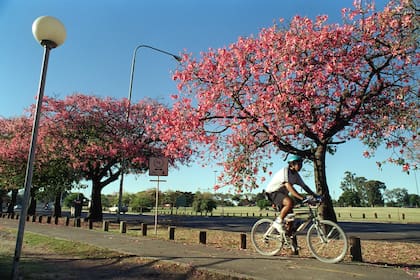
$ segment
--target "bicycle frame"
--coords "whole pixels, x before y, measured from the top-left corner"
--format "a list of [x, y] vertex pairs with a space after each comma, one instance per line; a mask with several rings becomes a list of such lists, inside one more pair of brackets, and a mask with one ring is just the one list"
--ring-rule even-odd
[[[297, 228], [291, 233], [295, 233], [303, 231], [304, 229], [309, 227], [310, 225], [315, 224], [318, 226], [318, 218], [317, 218], [315, 213], [314, 212], [313, 207], [309, 206], [308, 216], [305, 221], [300, 224], [298, 228]], [[315, 207], [317, 208], [321, 205], [319, 204]], [[292, 222], [296, 222], [296, 219], [295, 221]]]
[[276, 254], [283, 248], [290, 248], [294, 254], [298, 254], [299, 249], [297, 242], [296, 233], [303, 231], [307, 228], [306, 240], [310, 251], [318, 260], [328, 263], [335, 263], [340, 261], [344, 258], [348, 248], [347, 238], [345, 232], [335, 223], [331, 221], [321, 219], [318, 215], [317, 210], [322, 202], [322, 198], [317, 198], [309, 201], [305, 201], [309, 207], [308, 215], [304, 222], [298, 226], [297, 221], [294, 217], [286, 216], [286, 231], [278, 228], [281, 226], [271, 219], [265, 218], [258, 220], [251, 229], [251, 239], [254, 246], [259, 253], [263, 255], [272, 256]]

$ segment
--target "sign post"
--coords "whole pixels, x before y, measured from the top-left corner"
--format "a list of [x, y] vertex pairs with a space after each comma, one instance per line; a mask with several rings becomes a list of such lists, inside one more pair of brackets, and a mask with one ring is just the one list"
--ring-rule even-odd
[[149, 160], [149, 176], [168, 176], [168, 159], [163, 157], [151, 157]]
[[157, 182], [155, 201], [155, 235], [157, 235], [157, 231], [158, 211], [159, 188], [159, 183], [162, 182], [167, 182], [164, 180], [160, 180], [160, 176], [168, 176], [168, 159], [163, 157], [151, 157], [149, 160], [149, 176], [156, 176], [159, 178], [156, 180], [149, 180], [152, 182]]

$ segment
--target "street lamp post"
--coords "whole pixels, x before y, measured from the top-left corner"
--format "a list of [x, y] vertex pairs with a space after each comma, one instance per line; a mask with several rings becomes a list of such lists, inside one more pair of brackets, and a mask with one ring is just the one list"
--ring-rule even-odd
[[[129, 88], [128, 99], [128, 103], [126, 113], [126, 123], [128, 123], [130, 115], [131, 107], [132, 89], [133, 85], [136, 57], [137, 51], [141, 48], [148, 48], [161, 53], [171, 56], [180, 63], [181, 57], [166, 51], [148, 45], [140, 44], [134, 49], [131, 66], [130, 77]], [[121, 171], [119, 189], [118, 207], [117, 216], [117, 221], [120, 222], [120, 210], [122, 207], [123, 184], [124, 180], [124, 175], [126, 168], [126, 158], [127, 157], [123, 156], [121, 166]]]
[[33, 123], [32, 133], [25, 178], [25, 186], [20, 218], [12, 270], [12, 279], [18, 279], [18, 266], [20, 258], [27, 212], [28, 205], [32, 183], [33, 171], [36, 147], [39, 123], [43, 98], [50, 50], [63, 44], [66, 38], [66, 31], [64, 25], [56, 18], [48, 16], [41, 16], [34, 21], [32, 27], [32, 31], [35, 38], [44, 48], [44, 53], [41, 72], [36, 107]]

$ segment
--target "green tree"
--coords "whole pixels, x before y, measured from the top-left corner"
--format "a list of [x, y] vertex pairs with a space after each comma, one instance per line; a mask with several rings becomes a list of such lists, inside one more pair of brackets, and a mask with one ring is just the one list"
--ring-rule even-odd
[[194, 211], [197, 212], [201, 212], [199, 213], [205, 212], [206, 214], [213, 211], [213, 210], [217, 208], [217, 204], [210, 193], [203, 193], [197, 192], [194, 197], [194, 200], [192, 206]]
[[382, 191], [386, 189], [385, 183], [375, 180], [368, 180], [364, 177], [357, 177], [356, 174], [346, 171], [343, 179], [340, 186], [343, 192], [338, 201], [339, 205], [356, 207], [361, 206], [369, 206], [373, 207], [379, 205], [383, 205], [384, 202], [383, 199]]
[[101, 194], [101, 199], [102, 205], [104, 208], [108, 208], [112, 206], [114, 204], [111, 201], [110, 196], [108, 195]]
[[409, 194], [408, 203], [409, 201], [409, 206], [412, 207], [419, 207], [420, 205], [420, 196], [416, 194]]
[[265, 199], [261, 199], [257, 200], [256, 204], [259, 208], [261, 210], [265, 209], [270, 206], [271, 206], [271, 204], [268, 200], [264, 198]]
[[118, 205], [118, 199], [119, 201], [118, 195], [114, 193], [115, 194], [109, 194], [105, 196], [107, 197], [110, 204], [110, 206]]
[[378, 206], [382, 206], [384, 205], [384, 201], [382, 193], [386, 188], [386, 187], [385, 183], [379, 181], [373, 180], [369, 180], [364, 183], [365, 190], [367, 199], [367, 204], [372, 207]]
[[194, 200], [194, 194], [191, 192], [182, 192], [182, 193], [186, 198], [186, 205], [187, 207], [191, 207]]
[[338, 200], [338, 205], [342, 206], [347, 207], [347, 206], [356, 207], [360, 206], [360, 198], [358, 194], [355, 190], [347, 189], [341, 194], [341, 195]]
[[356, 174], [349, 172], [351, 171], [346, 171], [343, 179], [341, 182], [340, 187], [343, 191], [342, 197], [341, 201], [345, 203], [346, 205], [351, 206], [362, 206], [366, 200], [366, 194], [364, 184], [366, 182], [366, 178], [362, 177], [356, 177]]
[[216, 193], [215, 196], [216, 201], [218, 206], [226, 207], [229, 206], [234, 206], [234, 205], [231, 200], [232, 195], [228, 193]]
[[131, 206], [133, 211], [142, 212], [155, 206], [155, 191], [151, 190], [146, 191], [136, 193], [132, 201], [131, 202]]
[[258, 200], [266, 199], [266, 197], [264, 191], [261, 192], [256, 194], [255, 199], [255, 201], [260, 201]]
[[84, 193], [69, 193], [65, 198], [63, 202], [63, 205], [67, 207], [71, 207], [74, 206], [74, 202], [77, 201], [82, 201], [83, 205], [87, 201], [89, 200], [82, 194]]
[[178, 208], [177, 203], [178, 201], [178, 204], [181, 200], [177, 198], [183, 197], [182, 202], [185, 202], [184, 205], [186, 204], [186, 199], [180, 191], [176, 191], [168, 190], [162, 194], [162, 196], [161, 200], [163, 205], [168, 204], [170, 205], [171, 214], [173, 214], [173, 211], [174, 207]]
[[387, 190], [385, 191], [384, 196], [386, 197], [387, 201], [387, 205], [392, 206], [401, 206], [399, 207], [405, 206], [409, 204], [409, 199], [408, 190], [405, 188], [393, 188], [395, 189]]
[[[45, 202], [49, 202], [54, 201], [54, 216], [61, 217], [61, 204], [62, 192], [69, 191], [80, 181], [81, 178], [71, 167], [68, 159], [50, 155], [50, 160], [45, 160], [44, 162], [34, 175], [34, 181], [38, 188], [35, 188], [35, 198]], [[84, 185], [78, 184], [79, 187], [85, 188], [88, 186]]]

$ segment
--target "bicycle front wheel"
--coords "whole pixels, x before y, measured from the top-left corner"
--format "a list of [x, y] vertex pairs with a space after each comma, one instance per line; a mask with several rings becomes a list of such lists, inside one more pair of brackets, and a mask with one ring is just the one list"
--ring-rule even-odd
[[344, 231], [335, 223], [331, 221], [327, 220], [320, 220], [317, 224], [313, 224], [309, 229], [307, 233], [307, 241], [309, 249], [316, 258], [321, 261], [327, 263], [335, 263], [339, 262], [344, 259], [348, 249], [348, 243], [346, 235]]
[[256, 222], [252, 228], [251, 233], [251, 241], [257, 252], [263, 255], [268, 256], [272, 256], [278, 253], [282, 249], [283, 243], [283, 239], [280, 233], [272, 226], [274, 220], [266, 219], [261, 219]]

